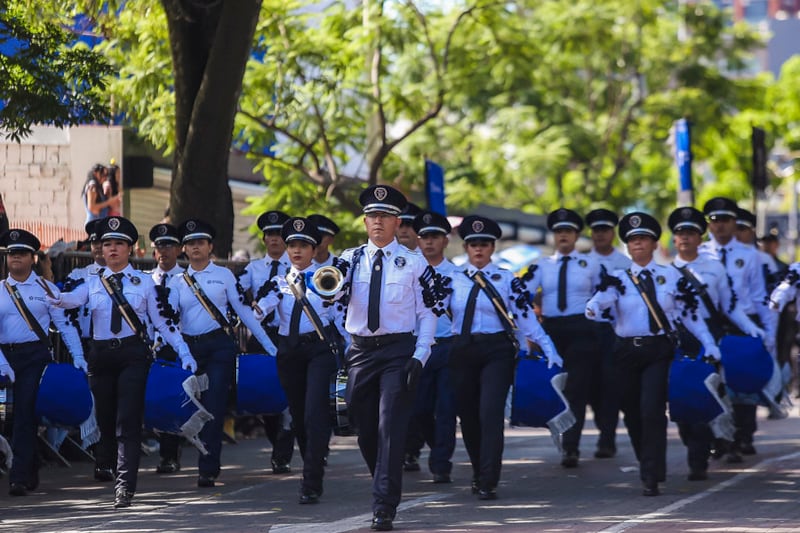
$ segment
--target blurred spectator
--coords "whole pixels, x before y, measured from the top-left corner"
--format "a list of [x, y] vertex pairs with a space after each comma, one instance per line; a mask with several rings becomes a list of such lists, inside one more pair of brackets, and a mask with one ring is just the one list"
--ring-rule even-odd
[[9, 221], [5, 209], [1, 193], [0, 196], [0, 234], [5, 233], [3, 232], [8, 231], [9, 227]]
[[82, 197], [87, 215], [86, 222], [101, 219], [108, 216], [111, 209], [119, 210], [120, 200], [119, 195], [109, 197], [104, 193], [103, 184], [106, 180], [108, 175], [108, 169], [103, 165], [98, 163], [93, 166], [88, 175], [87, 180], [83, 188]]
[[239, 249], [231, 257], [231, 261], [245, 263], [249, 263], [250, 259], [250, 255], [248, 251], [243, 249]]
[[[107, 178], [103, 183], [103, 194], [108, 198], [118, 197], [121, 202], [122, 196], [120, 167], [115, 164], [115, 160], [112, 157], [110, 166], [107, 169]], [[115, 206], [113, 205], [109, 206], [108, 216], [121, 216], [120, 203], [119, 201]]]

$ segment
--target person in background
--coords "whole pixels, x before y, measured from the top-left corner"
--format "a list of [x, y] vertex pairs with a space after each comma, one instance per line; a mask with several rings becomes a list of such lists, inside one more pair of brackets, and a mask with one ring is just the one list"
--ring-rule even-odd
[[121, 216], [121, 207], [122, 193], [120, 167], [116, 164], [114, 159], [112, 157], [110, 166], [108, 166], [106, 170], [108, 176], [102, 185], [104, 195], [108, 198], [118, 197], [119, 201], [109, 206], [108, 216]]
[[[398, 227], [396, 237], [399, 243], [405, 246], [411, 250], [417, 250], [418, 244], [417, 239], [417, 235], [414, 230], [413, 223], [416, 216], [421, 212], [421, 208], [415, 204], [409, 202], [399, 216], [400, 225]], [[419, 470], [418, 465], [416, 470]]]
[[334, 254], [330, 252], [330, 248], [336, 236], [340, 231], [338, 225], [329, 218], [320, 214], [312, 214], [307, 217], [310, 223], [316, 226], [317, 230], [320, 232], [321, 240], [315, 251], [314, 263], [317, 268], [324, 266], [331, 266], [336, 258]]
[[119, 196], [107, 196], [103, 189], [103, 184], [106, 180], [108, 175], [108, 169], [103, 165], [98, 163], [94, 165], [90, 171], [82, 191], [82, 197], [87, 216], [86, 217], [86, 222], [102, 219], [107, 217], [112, 209], [119, 209], [120, 201]]

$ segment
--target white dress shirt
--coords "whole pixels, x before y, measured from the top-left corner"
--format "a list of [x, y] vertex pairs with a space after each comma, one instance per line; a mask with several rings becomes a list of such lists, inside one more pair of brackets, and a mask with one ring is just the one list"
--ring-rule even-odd
[[[252, 260], [239, 277], [239, 283], [243, 291], [251, 290], [253, 299], [258, 299], [257, 295], [259, 291], [267, 282], [271, 281], [270, 276], [273, 259], [269, 256]], [[287, 252], [284, 252], [282, 256], [277, 260], [279, 263], [278, 270], [276, 275], [281, 277], [286, 275], [292, 267]], [[267, 325], [273, 327], [278, 327], [278, 319], [276, 315]]]
[[593, 247], [586, 255], [591, 257], [603, 267], [608, 274], [612, 273], [616, 270], [624, 270], [630, 267], [632, 262], [630, 258], [615, 248], [607, 255], [599, 254]]
[[558, 308], [558, 296], [560, 272], [564, 255], [557, 251], [554, 255], [540, 259], [537, 264], [532, 266], [529, 271], [533, 273], [533, 278], [527, 282], [528, 290], [533, 294], [537, 289], [542, 288], [542, 314], [548, 318], [581, 315], [585, 312], [586, 303], [594, 293], [600, 281], [600, 265], [591, 257], [573, 250], [569, 255], [566, 270], [566, 307], [563, 311]]

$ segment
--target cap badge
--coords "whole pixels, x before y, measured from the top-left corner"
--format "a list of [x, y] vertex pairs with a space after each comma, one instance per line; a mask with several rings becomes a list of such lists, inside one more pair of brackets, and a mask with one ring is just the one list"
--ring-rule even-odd
[[374, 190], [374, 194], [375, 198], [379, 201], [383, 201], [386, 198], [388, 193], [387, 189], [386, 189], [382, 187], [378, 187]]
[[484, 230], [484, 224], [481, 220], [477, 220], [472, 223], [471, 229], [472, 227], [473, 232], [478, 233]]
[[634, 228], [638, 228], [641, 224], [642, 220], [641, 219], [638, 215], [633, 215], [635, 216], [630, 217], [629, 222], [631, 227]]
[[15, 231], [10, 232], [9, 236], [10, 240], [15, 241], [17, 241], [18, 240], [20, 236], [19, 232], [15, 230]]
[[187, 222], [186, 225], [187, 230], [192, 231], [194, 231], [196, 228], [196, 224], [195, 222], [190, 220], [190, 221]]
[[566, 220], [567, 216], [567, 211], [564, 209], [559, 209], [557, 213], [557, 219], [561, 221]]
[[157, 234], [161, 236], [166, 235], [167, 231], [167, 227], [163, 225], [159, 225], [157, 229]]
[[116, 231], [120, 226], [120, 220], [117, 218], [111, 218], [108, 223], [108, 227], [112, 230]]
[[685, 208], [681, 210], [681, 215], [683, 219], [687, 220], [691, 219], [692, 215], [692, 210], [689, 208]]
[[268, 217], [267, 217], [269, 222], [273, 223], [277, 222], [278, 218], [278, 214], [273, 212], [274, 213], [269, 213]]
[[714, 202], [714, 207], [720, 209], [725, 207], [725, 200], [722, 198], [717, 198]]
[[295, 231], [300, 232], [304, 231], [305, 225], [305, 224], [303, 220], [295, 220], [293, 223], [293, 227]]
[[432, 222], [432, 218], [433, 218], [431, 214], [425, 214], [423, 217], [423, 221], [425, 224], [429, 224]]

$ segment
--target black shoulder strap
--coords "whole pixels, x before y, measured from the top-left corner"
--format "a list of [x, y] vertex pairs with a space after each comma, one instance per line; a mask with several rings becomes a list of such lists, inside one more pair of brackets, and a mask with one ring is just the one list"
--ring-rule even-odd
[[[102, 285], [111, 298], [114, 306], [116, 305], [121, 315], [132, 329], [150, 349], [153, 343], [149, 337], [146, 329], [133, 309], [127, 300], [116, 279], [104, 276], [104, 269], [100, 269], [97, 274], [98, 275]], [[114, 283], [109, 280], [114, 279]]]
[[[518, 348], [518, 342], [513, 330], [517, 328], [509, 311], [506, 307], [501, 296], [491, 282], [484, 277], [482, 272], [479, 269], [470, 279], [479, 286], [481, 290], [485, 293], [492, 303], [505, 332], [512, 344]], [[467, 277], [470, 277], [466, 270], [464, 273]]]
[[203, 307], [209, 314], [221, 327], [228, 335], [232, 335], [233, 331], [230, 323], [222, 314], [216, 306], [212, 303], [204, 292], [194, 276], [190, 274], [189, 275], [188, 270], [183, 272], [183, 277], [187, 284]]
[[642, 287], [637, 276], [633, 275], [631, 269], [626, 269], [626, 273], [636, 288], [645, 303], [646, 306], [660, 328], [671, 338], [677, 338], [677, 332], [673, 329], [671, 324], [657, 300], [652, 302]]
[[17, 287], [12, 285], [6, 281], [5, 286], [18, 311], [28, 326], [37, 336], [42, 343], [49, 348], [51, 347], [49, 336], [45, 332], [25, 303]]

